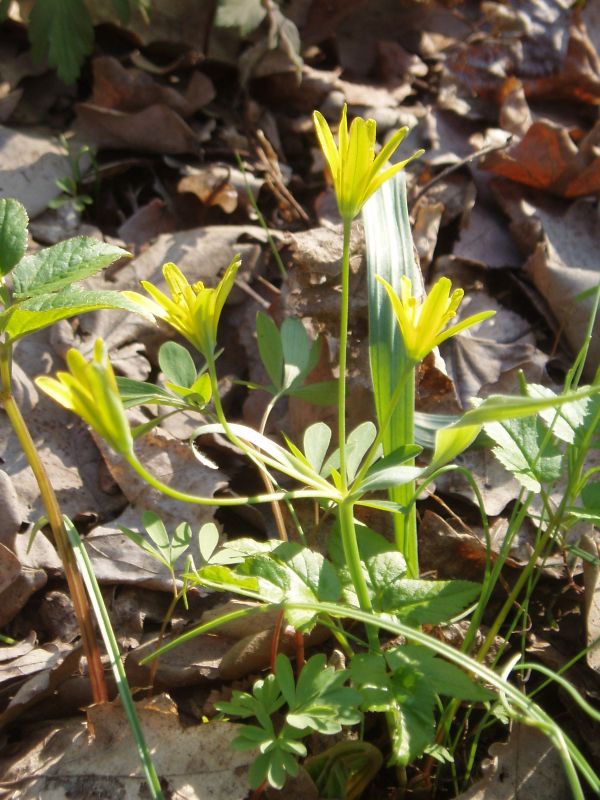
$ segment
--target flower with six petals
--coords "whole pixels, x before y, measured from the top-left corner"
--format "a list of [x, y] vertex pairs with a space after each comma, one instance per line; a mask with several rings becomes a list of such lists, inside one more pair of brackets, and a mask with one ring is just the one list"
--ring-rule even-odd
[[346, 104], [344, 105], [338, 131], [338, 146], [336, 146], [330, 127], [321, 113], [315, 110], [313, 117], [318, 140], [332, 175], [339, 211], [343, 220], [348, 222], [355, 218], [371, 195], [386, 181], [402, 169], [412, 160], [422, 154], [423, 150], [419, 150], [407, 159], [386, 168], [386, 164], [407, 134], [408, 128], [404, 127], [396, 132], [375, 157], [376, 124], [374, 120], [357, 117], [353, 120], [348, 131]]
[[213, 359], [217, 341], [217, 331], [219, 319], [226, 300], [232, 288], [241, 263], [240, 256], [236, 255], [225, 271], [223, 277], [215, 288], [206, 287], [201, 281], [191, 285], [177, 266], [171, 262], [163, 265], [163, 275], [172, 297], [168, 296], [147, 280], [140, 282], [151, 298], [132, 291], [121, 292], [127, 297], [155, 316], [164, 320], [184, 337], [204, 356], [207, 361]]
[[41, 376], [36, 379], [37, 386], [62, 406], [72, 411], [79, 416], [98, 433], [116, 452], [126, 455], [133, 451], [133, 438], [117, 386], [115, 376], [102, 339], [96, 339], [93, 359], [89, 363], [75, 347], [69, 350], [66, 357], [69, 372], [59, 371], [56, 378]]
[[448, 328], [446, 327], [456, 313], [464, 295], [463, 289], [456, 289], [450, 295], [451, 281], [445, 277], [439, 278], [423, 302], [413, 296], [411, 280], [406, 276], [401, 277], [401, 292], [399, 297], [391, 285], [380, 276], [376, 279], [384, 286], [390, 299], [401, 333], [407, 357], [415, 364], [421, 361], [437, 346], [452, 336], [494, 315], [494, 310], [484, 311], [471, 316]]

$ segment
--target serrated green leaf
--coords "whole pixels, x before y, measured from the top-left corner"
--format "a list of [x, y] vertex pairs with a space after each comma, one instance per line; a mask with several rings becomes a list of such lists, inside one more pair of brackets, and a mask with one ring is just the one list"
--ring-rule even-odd
[[58, 321], [83, 313], [104, 308], [124, 310], [139, 314], [140, 307], [117, 292], [107, 291], [93, 291], [66, 289], [56, 294], [43, 294], [24, 301], [10, 308], [0, 316], [0, 330], [4, 330], [13, 341], [26, 335], [50, 326]]
[[377, 588], [381, 611], [396, 614], [403, 621], [415, 626], [428, 624], [433, 625], [448, 621], [461, 612], [478, 597], [481, 589], [480, 585], [467, 581], [434, 581], [404, 579], [397, 581], [392, 580]]
[[36, 0], [29, 17], [28, 33], [31, 44], [34, 60], [41, 61], [47, 56], [50, 67], [55, 68], [60, 79], [70, 84], [78, 78], [83, 60], [93, 50], [94, 36], [92, 20], [83, 0]]
[[160, 368], [169, 381], [178, 386], [190, 389], [196, 381], [197, 375], [197, 371], [192, 357], [187, 349], [178, 343], [173, 341], [167, 341], [160, 347], [158, 357]]
[[80, 236], [63, 241], [22, 259], [12, 274], [15, 299], [20, 299], [55, 292], [93, 275], [117, 260], [130, 254], [121, 248], [89, 237]]
[[282, 387], [283, 365], [283, 354], [281, 342], [280, 332], [272, 318], [262, 312], [258, 312], [256, 320], [256, 324], [257, 342], [260, 356], [268, 375], [271, 380], [276, 391], [279, 391]]
[[[393, 545], [381, 534], [356, 520], [354, 522], [360, 559], [364, 562], [376, 555], [382, 553], [393, 552]], [[336, 566], [341, 567], [345, 565], [346, 561], [340, 532], [339, 523], [336, 521], [332, 527], [328, 543], [328, 554], [331, 560]]]
[[528, 491], [540, 492], [542, 484], [551, 483], [559, 477], [561, 470], [562, 454], [552, 441], [545, 441], [549, 438], [545, 428], [537, 417], [527, 417], [518, 419], [508, 420], [498, 423], [488, 423], [484, 425], [485, 432], [496, 444], [492, 451], [496, 457]]
[[28, 224], [28, 215], [22, 204], [14, 199], [0, 199], [0, 275], [7, 275], [24, 256], [26, 250], [28, 234], [27, 228]]
[[[582, 425], [590, 402], [590, 398], [585, 398], [580, 401], [568, 404], [558, 409], [546, 409], [540, 410], [539, 415], [548, 426], [552, 426], [552, 434], [566, 443], [574, 443], [576, 432]], [[527, 384], [527, 394], [533, 398], [556, 398], [557, 394], [547, 387], [536, 384]]]

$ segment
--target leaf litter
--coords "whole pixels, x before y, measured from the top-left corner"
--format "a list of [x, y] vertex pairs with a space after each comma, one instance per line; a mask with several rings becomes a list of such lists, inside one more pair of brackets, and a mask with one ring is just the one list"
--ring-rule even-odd
[[[82, 189], [95, 197], [83, 224], [93, 224], [98, 236], [131, 247], [136, 257], [87, 282], [88, 288], [136, 289], [140, 279], [159, 282], [162, 263], [174, 260], [192, 280], [214, 285], [234, 252], [242, 252], [245, 271], [224, 315], [224, 343], [237, 354], [223, 357], [223, 397], [236, 415], [258, 420], [264, 406], [260, 393], [248, 395], [238, 381], [262, 381], [252, 331], [256, 310], [265, 308], [277, 323], [292, 315], [323, 340], [314, 380], [331, 379], [338, 345], [336, 292], [340, 241], [329, 190], [322, 191], [322, 166], [315, 154], [309, 115], [315, 107], [334, 120], [346, 101], [351, 112], [375, 117], [382, 133], [406, 123], [414, 128], [409, 146], [427, 149], [408, 177], [415, 240], [427, 280], [443, 272], [468, 288], [469, 310], [496, 307], [495, 321], [450, 343], [420, 374], [421, 409], [444, 414], [496, 391], [516, 391], [520, 369], [530, 382], [553, 385], [549, 371], [569, 364], [582, 342], [592, 300], [579, 295], [597, 285], [599, 154], [596, 109], [600, 92], [600, 20], [595, 5], [544, 1], [510, 4], [390, 3], [296, 1], [285, 6], [223, 2], [213, 20], [206, 4], [154, 0], [149, 23], [135, 10], [125, 38], [110, 2], [93, 3], [94, 20], [106, 31], [87, 65], [87, 80], [68, 88], [28, 57], [23, 23], [11, 3], [12, 28], [0, 28], [0, 119], [0, 189], [25, 202], [38, 241], [82, 224], [77, 214], [46, 210], [69, 166], [54, 134], [76, 128], [82, 141], [97, 148], [97, 165], [87, 169]], [[146, 687], [151, 671], [138, 663], [155, 643], [173, 585], [168, 570], [122, 536], [120, 525], [139, 531], [142, 510], [159, 512], [169, 530], [186, 518], [195, 532], [215, 511], [170, 503], [137, 484], [127, 468], [73, 419], [39, 398], [31, 377], [55, 371], [69, 346], [90, 354], [96, 336], [104, 336], [119, 374], [142, 381], [159, 374], [157, 351], [167, 332], [123, 312], [98, 311], [25, 341], [17, 348], [16, 367], [20, 400], [65, 509], [86, 532], [86, 546], [108, 597], [132, 682]], [[3, 648], [3, 725], [62, 697], [75, 680], [85, 682], [68, 635], [68, 607], [56, 595], [62, 572], [52, 545], [41, 531], [27, 553], [28, 532], [42, 513], [35, 485], [4, 420], [0, 427], [1, 627], [21, 644]], [[135, 797], [142, 782], [136, 764], [109, 763], [126, 727], [115, 706], [89, 710], [97, 736], [92, 742], [79, 720], [58, 727], [7, 773], [29, 796], [84, 796], [107, 790], [107, 777]], [[199, 637], [158, 660], [156, 686], [177, 695], [243, 678], [269, 665], [272, 619], [260, 619], [260, 628]], [[481, 580], [486, 553], [470, 489], [455, 476], [443, 476], [422, 504], [421, 542], [426, 568], [439, 577]], [[213, 723], [182, 729], [171, 701], [160, 699], [142, 712], [150, 737], [183, 742], [196, 759], [212, 739], [223, 763], [181, 761], [165, 747], [167, 781], [185, 797], [200, 797], [215, 773], [214, 797], [245, 796], [247, 761], [230, 750], [225, 726]], [[237, 454], [213, 441], [208, 449], [219, 465], [201, 468], [186, 443], [193, 422], [156, 427], [141, 444], [160, 476], [202, 494], [246, 492]], [[528, 730], [516, 728], [507, 744], [489, 750], [496, 760], [485, 778], [461, 797], [555, 796], [559, 782], [538, 788], [537, 759], [549, 764]], [[517, 463], [509, 441], [495, 445], [508, 472], [486, 446], [462, 457], [473, 472], [492, 522], [492, 557], [502, 545], [508, 516], [529, 467], [525, 452]], [[353, 424], [370, 417], [361, 230], [355, 227], [351, 329], [361, 344], [350, 356]], [[327, 419], [328, 411], [291, 398], [278, 406], [272, 430], [287, 430], [296, 441], [309, 422]], [[587, 625], [580, 647], [597, 639], [597, 573], [586, 563], [582, 579], [584, 602], [572, 606]], [[290, 273], [282, 283], [245, 190], [248, 179]], [[211, 597], [191, 592], [189, 612], [178, 611], [166, 636], [211, 617]], [[267, 509], [218, 520], [227, 535], [272, 529]], [[529, 555], [535, 531], [525, 525], [513, 543], [504, 577], [510, 585]], [[555, 594], [568, 593], [564, 569], [553, 563], [543, 573]], [[600, 362], [596, 329], [586, 370], [591, 378]], [[539, 643], [552, 647], [554, 633], [543, 625], [534, 631]], [[77, 771], [85, 758], [97, 772], [92, 779]], [[245, 177], [234, 162], [233, 149], [243, 157]], [[284, 631], [282, 650], [292, 649], [292, 636]], [[38, 735], [24, 730], [21, 737], [27, 746]], [[595, 533], [585, 544], [597, 555]], [[597, 672], [597, 648], [587, 659]], [[568, 624], [558, 619], [561, 637]]]

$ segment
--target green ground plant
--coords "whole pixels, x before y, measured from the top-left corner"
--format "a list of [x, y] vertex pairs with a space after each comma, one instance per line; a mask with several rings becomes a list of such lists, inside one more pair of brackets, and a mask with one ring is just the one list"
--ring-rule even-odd
[[[401, 257], [378, 271], [372, 236], [370, 250], [371, 363], [377, 424], [368, 420], [348, 433], [346, 423], [350, 229], [364, 205], [412, 159], [389, 167], [386, 163], [407, 133], [399, 130], [376, 156], [375, 122], [358, 118], [348, 127], [344, 108], [336, 142], [322, 115], [315, 113], [317, 135], [330, 170], [343, 224], [338, 381], [333, 388], [338, 410], [337, 431], [321, 422], [309, 426], [298, 444], [284, 435], [280, 444], [265, 435], [267, 416], [258, 431], [227, 419], [219, 397], [217, 374], [217, 336], [220, 317], [241, 262], [234, 256], [216, 287], [190, 283], [173, 263], [162, 268], [168, 293], [145, 281], [146, 294], [123, 292], [124, 301], [173, 327], [204, 360], [200, 372], [186, 349], [172, 346], [164, 360], [169, 382], [164, 390], [146, 384], [118, 383], [101, 341], [90, 363], [74, 350], [67, 357], [69, 371], [39, 378], [38, 385], [59, 403], [77, 413], [152, 486], [174, 499], [206, 506], [313, 502], [324, 522], [320, 527], [328, 539], [312, 549], [295, 513], [296, 530], [280, 530], [281, 541], [234, 540], [220, 547], [201, 545], [197, 568], [188, 558], [185, 582], [251, 599], [254, 604], [199, 626], [157, 649], [150, 660], [194, 636], [211, 631], [231, 620], [277, 608], [298, 634], [306, 634], [318, 624], [328, 627], [345, 657], [346, 667], [327, 665], [324, 654], [313, 655], [304, 664], [302, 647], [297, 648], [296, 677], [288, 657], [275, 657], [271, 672], [248, 692], [238, 692], [218, 706], [225, 715], [248, 719], [234, 746], [258, 751], [250, 775], [251, 788], [282, 787], [308, 753], [307, 738], [314, 732], [337, 735], [343, 727], [361, 726], [368, 711], [381, 714], [389, 735], [385, 755], [402, 788], [408, 787], [408, 769], [432, 759], [453, 760], [452, 738], [465, 720], [458, 721], [458, 711], [521, 720], [546, 732], [559, 750], [574, 798], [584, 798], [582, 780], [597, 794], [600, 782], [581, 752], [546, 712], [507, 679], [517, 662], [484, 664], [492, 637], [513, 625], [514, 602], [535, 579], [537, 563], [577, 517], [597, 515], [595, 472], [586, 472], [583, 451], [596, 443], [599, 379], [582, 387], [580, 362], [560, 394], [524, 385], [521, 396], [491, 396], [435, 432], [432, 450], [422, 467], [414, 463], [424, 448], [414, 441], [414, 374], [416, 366], [442, 341], [491, 316], [485, 311], [452, 324], [463, 295], [443, 277], [424, 298], [418, 288], [407, 214], [400, 189], [393, 202]], [[509, 549], [492, 565], [490, 552], [483, 586], [466, 581], [428, 581], [419, 576], [415, 503], [424, 486], [436, 479], [484, 430], [494, 441], [499, 457], [520, 476], [529, 494], [558, 477], [557, 441], [562, 433], [573, 486], [558, 517], [548, 495], [544, 499], [539, 539], [530, 568], [523, 571], [484, 644], [475, 649], [475, 635]], [[212, 415], [190, 438], [212, 433], [224, 434], [259, 470], [267, 491], [226, 498], [196, 496], [176, 490], [148, 471], [135, 453], [135, 440], [148, 426], [130, 430], [125, 405], [163, 403], [167, 394], [174, 409], [200, 409]], [[281, 329], [259, 317], [259, 350], [271, 382], [265, 389], [275, 400], [301, 390], [314, 360], [313, 349], [297, 322], [285, 322]], [[325, 796], [356, 797], [383, 758], [359, 741], [321, 752], [315, 771]], [[441, 626], [470, 611], [470, 626], [460, 651], [423, 631], [423, 626]], [[395, 542], [357, 522], [356, 507], [369, 507], [392, 514]], [[153, 518], [149, 532], [157, 556], [171, 564], [172, 541]], [[522, 503], [511, 522], [513, 534], [528, 511]]]

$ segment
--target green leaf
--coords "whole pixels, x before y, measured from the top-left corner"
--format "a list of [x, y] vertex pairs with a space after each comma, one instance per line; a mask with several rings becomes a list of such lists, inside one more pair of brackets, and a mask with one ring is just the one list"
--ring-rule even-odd
[[144, 404], [150, 404], [173, 405], [177, 407], [185, 407], [185, 404], [165, 389], [150, 383], [135, 380], [116, 375], [117, 386], [125, 408], [129, 408]]
[[131, 10], [129, 0], [112, 0], [112, 4], [119, 19], [122, 24], [126, 26], [129, 24], [131, 17]]
[[537, 417], [528, 417], [518, 419], [508, 420], [498, 423], [485, 423], [484, 428], [485, 432], [496, 444], [492, 451], [501, 464], [508, 469], [527, 491], [540, 492], [542, 484], [552, 483], [561, 475], [562, 453], [550, 439], [546, 430]]
[[596, 513], [600, 513], [600, 481], [596, 481], [587, 483], [581, 491], [581, 499], [585, 508], [590, 511], [596, 511]]
[[262, 0], [218, 0], [215, 24], [218, 27], [234, 27], [238, 28], [242, 37], [246, 36], [253, 31], [260, 25], [266, 14], [266, 9]]
[[370, 421], [366, 421], [357, 426], [347, 437], [346, 450], [346, 466], [347, 478], [349, 482], [353, 481], [357, 471], [363, 458], [374, 441], [376, 436], [376, 429], [374, 424]]
[[92, 20], [83, 0], [36, 0], [29, 17], [28, 35], [31, 43], [34, 60], [41, 61], [47, 56], [50, 67], [55, 68], [60, 79], [70, 84], [78, 78], [83, 60], [93, 50], [94, 34]]
[[219, 539], [219, 532], [215, 524], [211, 522], [207, 522], [201, 527], [198, 534], [198, 544], [200, 555], [204, 562], [209, 563], [218, 545]]
[[11, 0], [0, 0], [0, 22], [3, 22], [7, 18], [10, 6]]
[[168, 550], [169, 544], [169, 537], [167, 531], [163, 522], [158, 515], [151, 511], [147, 511], [142, 514], [141, 520], [144, 527], [152, 540], [159, 550], [164, 551]]
[[[354, 490], [361, 493], [391, 488], [412, 482], [423, 474], [424, 469], [412, 466], [407, 466], [395, 463], [394, 452], [388, 456], [378, 461], [370, 468], [359, 486]], [[409, 445], [404, 448], [410, 452], [420, 451], [419, 447]], [[410, 460], [413, 456], [402, 457], [402, 461]]]
[[377, 554], [367, 559], [366, 564], [373, 606], [377, 610], [381, 610], [384, 597], [395, 593], [396, 586], [400, 583], [407, 570], [406, 560], [402, 554], [394, 549], [389, 551]]
[[274, 321], [267, 315], [262, 312], [258, 312], [256, 320], [256, 324], [257, 342], [260, 356], [264, 366], [276, 390], [279, 391], [282, 387], [283, 365], [283, 354], [280, 333]]
[[295, 318], [287, 318], [282, 324], [280, 333], [283, 358], [283, 375], [282, 388], [289, 389], [296, 381], [300, 382], [307, 372], [309, 366], [311, 353], [311, 344], [305, 329], [301, 321]]
[[394, 580], [393, 576], [386, 578], [385, 582], [377, 585], [379, 610], [393, 614], [406, 623], [416, 626], [428, 624], [435, 625], [448, 621], [461, 612], [478, 597], [481, 587], [477, 584], [467, 581], [432, 581], [408, 579]]
[[309, 463], [316, 473], [320, 473], [332, 436], [331, 428], [325, 422], [316, 422], [308, 427], [305, 432], [303, 440], [304, 453]]
[[290, 389], [288, 393], [296, 398], [315, 405], [320, 405], [324, 406], [333, 405], [337, 402], [338, 384], [337, 380], [330, 380], [321, 382], [309, 383]]
[[[544, 409], [539, 412], [540, 416], [548, 426], [552, 426], [552, 433], [561, 440], [567, 443], [574, 443], [576, 432], [583, 424], [587, 410], [590, 404], [590, 398], [585, 398], [575, 403], [571, 403], [557, 409]], [[556, 398], [557, 394], [547, 387], [536, 384], [527, 384], [527, 394], [533, 398]]]
[[28, 298], [57, 291], [95, 274], [118, 259], [131, 254], [121, 248], [87, 237], [80, 236], [66, 240], [22, 259], [12, 274], [15, 299]]
[[[355, 529], [360, 557], [363, 562], [381, 553], [394, 552], [392, 544], [384, 536], [365, 525], [355, 520]], [[334, 564], [339, 567], [343, 567], [346, 563], [339, 525], [337, 520], [332, 527], [328, 543], [328, 554]]]
[[28, 224], [28, 215], [22, 204], [16, 200], [10, 199], [0, 199], [0, 275], [7, 275], [23, 257], [26, 251], [28, 234], [27, 228]]
[[56, 294], [43, 294], [22, 302], [10, 308], [0, 316], [0, 330], [4, 330], [12, 341], [49, 326], [56, 322], [82, 313], [105, 308], [125, 310], [135, 313], [141, 313], [138, 305], [124, 297], [120, 293], [111, 291], [93, 291], [66, 289]]
[[168, 380], [177, 386], [189, 389], [193, 386], [197, 378], [197, 370], [194, 364], [193, 358], [187, 349], [178, 343], [173, 341], [167, 341], [160, 347], [158, 357], [160, 368]]

